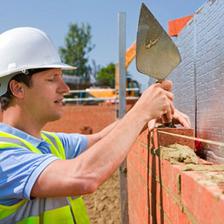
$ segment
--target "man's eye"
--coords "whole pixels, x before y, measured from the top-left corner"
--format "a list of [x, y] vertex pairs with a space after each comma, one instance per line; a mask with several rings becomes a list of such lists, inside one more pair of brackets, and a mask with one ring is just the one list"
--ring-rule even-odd
[[54, 81], [55, 79], [55, 77], [50, 77], [46, 80], [49, 81]]
[[56, 75], [51, 75], [47, 77], [47, 81], [52, 82], [57, 80], [58, 78], [58, 76]]

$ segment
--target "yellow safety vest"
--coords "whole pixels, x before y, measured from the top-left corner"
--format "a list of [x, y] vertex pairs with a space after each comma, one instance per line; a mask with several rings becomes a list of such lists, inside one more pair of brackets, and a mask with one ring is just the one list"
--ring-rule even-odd
[[[89, 218], [87, 214], [85, 205], [83, 199], [80, 197], [61, 197], [59, 198], [37, 198], [30, 200], [24, 199], [17, 203], [13, 205], [9, 206], [4, 205], [0, 205], [0, 224], [5, 223], [3, 224], [9, 223], [10, 224], [14, 223], [19, 224], [72, 224], [90, 224]], [[0, 148], [18, 148], [25, 147], [35, 153], [42, 153], [40, 150], [27, 141], [14, 135], [4, 132], [0, 132]], [[53, 133], [49, 132], [41, 132], [42, 137], [50, 146], [51, 153], [61, 159], [66, 159], [65, 154], [64, 148], [58, 136]]]

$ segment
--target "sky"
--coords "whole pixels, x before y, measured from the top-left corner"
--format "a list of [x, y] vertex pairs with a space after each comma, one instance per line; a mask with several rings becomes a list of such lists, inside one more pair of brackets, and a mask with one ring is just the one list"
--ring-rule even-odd
[[[128, 48], [136, 39], [138, 21], [141, 3], [144, 2], [160, 23], [167, 31], [167, 24], [168, 20], [178, 18], [192, 14], [208, 0], [147, 0], [143, 1], [135, 0], [65, 0], [18, 0], [1, 1], [0, 14], [0, 33], [12, 28], [22, 26], [30, 26], [38, 28], [46, 32], [51, 38], [57, 48], [64, 46], [64, 40], [69, 28], [69, 24], [74, 23], [88, 23], [91, 27], [91, 31], [92, 37], [91, 42], [96, 46], [89, 55], [90, 65], [93, 59], [97, 65], [105, 66], [112, 62], [113, 63], [118, 63], [118, 12], [126, 12], [126, 48]], [[134, 60], [128, 70], [132, 77], [141, 83], [142, 89], [146, 88], [148, 81], [148, 77], [137, 72]]]

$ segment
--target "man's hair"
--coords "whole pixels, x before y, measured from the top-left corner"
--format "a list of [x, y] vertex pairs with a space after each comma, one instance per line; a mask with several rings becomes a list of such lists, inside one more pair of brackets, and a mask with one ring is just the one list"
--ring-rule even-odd
[[5, 94], [0, 97], [0, 103], [2, 112], [3, 111], [7, 109], [13, 97], [13, 95], [9, 86], [9, 84], [12, 80], [16, 80], [17, 82], [21, 82], [25, 84], [26, 86], [30, 87], [31, 85], [31, 81], [32, 75], [27, 75], [23, 73], [20, 73], [16, 75], [9, 81], [7, 91]]
[[27, 87], [31, 87], [32, 85], [32, 76], [33, 74], [47, 70], [49, 70], [49, 68], [45, 68], [41, 69], [30, 69], [28, 70], [24, 73], [20, 72], [22, 73], [17, 74], [8, 82], [8, 86], [7, 91], [5, 94], [0, 97], [0, 102], [1, 110], [4, 111], [7, 109], [13, 97], [13, 95], [12, 93], [9, 85], [12, 80], [16, 80], [18, 82], [24, 83]]

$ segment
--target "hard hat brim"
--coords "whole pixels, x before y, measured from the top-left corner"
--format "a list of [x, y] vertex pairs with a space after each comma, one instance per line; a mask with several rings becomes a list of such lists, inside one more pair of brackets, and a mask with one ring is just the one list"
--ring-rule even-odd
[[16, 75], [21, 72], [29, 69], [33, 69], [50, 68], [48, 69], [53, 68], [51, 69], [58, 68], [64, 70], [73, 70], [77, 69], [77, 67], [71, 66], [67, 64], [63, 63], [58, 63], [56, 64], [46, 65], [35, 67], [27, 66], [27, 69], [25, 66], [23, 69], [19, 68], [20, 69], [15, 69], [9, 70], [4, 73], [1, 74], [0, 79], [0, 96], [4, 95], [7, 91], [9, 81]]
[[78, 68], [74, 66], [73, 66], [63, 63], [56, 63], [58, 64], [45, 65], [37, 67], [40, 68], [59, 68], [63, 70], [74, 70]]
[[41, 65], [37, 67], [38, 66], [29, 66], [29, 65], [17, 68], [10, 69], [6, 71], [1, 73], [0, 76], [0, 78], [13, 74], [15, 74], [26, 70], [33, 69], [50, 68], [58, 68], [64, 70], [74, 70], [78, 68], [74, 66], [73, 66], [63, 63], [54, 63], [56, 64]]

